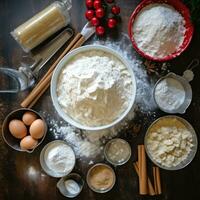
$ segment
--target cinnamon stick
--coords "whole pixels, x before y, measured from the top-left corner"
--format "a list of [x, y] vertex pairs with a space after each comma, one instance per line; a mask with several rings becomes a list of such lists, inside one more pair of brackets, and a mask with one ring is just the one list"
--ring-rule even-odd
[[[148, 185], [148, 189], [149, 195], [154, 196], [155, 194], [155, 192], [152, 184], [150, 179], [149, 178], [148, 176], [147, 181]], [[133, 164], [136, 172], [138, 175], [139, 178], [139, 173], [138, 162], [137, 162]]]
[[153, 166], [153, 173], [154, 185], [155, 193], [158, 194], [157, 182], [156, 175], [156, 168], [157, 167]]
[[154, 186], [156, 194], [161, 194], [162, 193], [161, 184], [160, 175], [160, 171], [159, 167], [154, 166], [153, 169], [154, 184]]
[[[21, 104], [22, 107], [28, 107], [35, 98], [40, 94], [41, 94], [40, 96], [45, 92], [48, 87], [46, 85], [50, 82], [53, 71], [62, 58], [76, 45], [77, 48], [78, 46], [76, 44], [79, 40], [80, 39], [83, 37], [79, 32], [59, 57], [53, 64], [48, 71], [36, 86], [32, 91], [24, 100]], [[79, 44], [80, 44], [82, 45], [83, 44], [79, 42]], [[39, 99], [38, 97], [37, 101]]]
[[143, 195], [148, 194], [147, 183], [147, 174], [146, 157], [144, 145], [138, 145], [138, 156], [139, 172], [139, 193]]
[[160, 171], [159, 167], [156, 167], [156, 176], [157, 190], [157, 194], [161, 194], [162, 193], [161, 186], [160, 173]]

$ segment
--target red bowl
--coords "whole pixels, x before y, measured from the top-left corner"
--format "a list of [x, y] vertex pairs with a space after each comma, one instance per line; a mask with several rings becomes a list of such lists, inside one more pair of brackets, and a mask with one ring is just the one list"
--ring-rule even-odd
[[[191, 18], [189, 10], [180, 0], [143, 0], [136, 8], [133, 12], [129, 20], [128, 29], [129, 36], [133, 45], [133, 46], [140, 55], [148, 59], [155, 61], [159, 61], [161, 62], [168, 61], [178, 56], [187, 48], [191, 41], [193, 35], [194, 29], [193, 25], [191, 21]], [[177, 11], [181, 13], [185, 20], [185, 25], [186, 31], [185, 33], [183, 42], [179, 48], [173, 53], [169, 55], [162, 58], [158, 58], [148, 55], [140, 49], [139, 48], [136, 43], [134, 39], [134, 34], [132, 31], [132, 26], [137, 15], [144, 7], [153, 3], [164, 3], [170, 5], [176, 9]]]

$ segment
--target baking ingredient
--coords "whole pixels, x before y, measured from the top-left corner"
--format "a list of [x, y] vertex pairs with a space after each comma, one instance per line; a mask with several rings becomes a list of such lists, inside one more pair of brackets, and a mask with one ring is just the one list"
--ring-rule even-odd
[[25, 137], [20, 141], [20, 145], [21, 149], [26, 150], [31, 150], [33, 149], [37, 146], [38, 142], [38, 141], [33, 138], [29, 135]]
[[88, 9], [93, 8], [93, 0], [86, 0], [86, 5]]
[[9, 130], [12, 135], [16, 138], [20, 139], [26, 136], [27, 134], [27, 129], [23, 122], [22, 121], [17, 119], [14, 119], [10, 121], [9, 124]]
[[102, 26], [97, 26], [96, 29], [96, 34], [100, 36], [104, 35], [105, 31], [105, 28]]
[[70, 1], [66, 1], [66, 3], [61, 3], [63, 2], [56, 1], [46, 8], [21, 25], [14, 30], [11, 34], [18, 42], [26, 52], [28, 52], [49, 37], [59, 30], [67, 25], [70, 21], [68, 10], [71, 6]]
[[48, 168], [54, 172], [55, 173], [61, 174], [65, 174], [70, 173], [73, 168], [75, 164], [75, 156], [73, 151], [69, 145], [62, 143], [63, 144], [57, 143], [55, 141], [55, 143], [50, 144], [45, 151], [44, 156], [44, 160]]
[[144, 195], [148, 194], [147, 181], [148, 183], [147, 170], [147, 165], [145, 149], [144, 145], [138, 145], [138, 161], [139, 177], [139, 193], [143, 195]]
[[111, 10], [114, 15], [118, 15], [120, 12], [120, 7], [115, 5], [113, 6], [112, 6]]
[[[118, 14], [119, 16], [120, 11], [120, 7], [114, 4], [112, 4], [110, 5], [108, 1], [94, 0], [95, 1], [86, 0], [86, 5], [87, 9], [85, 13], [85, 16], [87, 20], [91, 22], [92, 25], [96, 27], [96, 35], [101, 36], [103, 36], [105, 32], [105, 26], [106, 26], [111, 29], [117, 26], [119, 19]], [[114, 18], [113, 16], [114, 14]]]
[[92, 10], [87, 10], [85, 14], [85, 17], [89, 20], [91, 20], [94, 16], [94, 11]]
[[117, 20], [114, 18], [109, 18], [107, 23], [109, 28], [115, 28], [117, 24]]
[[[138, 57], [138, 55], [133, 49], [128, 35], [123, 33], [119, 33], [118, 37], [120, 41], [115, 41], [111, 40], [109, 36], [103, 40], [98, 40], [94, 37], [89, 41], [89, 44], [103, 45], [114, 49], [118, 52], [129, 62], [131, 67], [135, 74], [137, 85], [137, 92], [136, 99], [135, 103], [136, 107], [132, 108], [128, 115], [120, 122], [116, 125], [108, 129], [99, 131], [81, 131], [62, 120], [53, 118], [55, 114], [55, 110], [43, 111], [42, 114], [45, 118], [49, 128], [49, 133], [53, 139], [61, 139], [65, 141], [72, 146], [77, 158], [81, 160], [82, 164], [86, 166], [94, 164], [94, 157], [96, 162], [101, 162], [104, 160], [103, 153], [104, 145], [110, 140], [115, 137], [120, 136], [120, 133], [125, 132], [132, 126], [134, 118], [138, 116], [138, 114], [145, 120], [142, 122], [143, 126], [148, 126], [149, 122], [149, 119], [153, 120], [158, 117], [154, 111], [157, 107], [153, 99], [152, 93], [155, 82], [151, 80], [153, 78], [148, 76], [146, 71]], [[161, 69], [163, 74], [167, 68], [165, 67], [161, 67]], [[131, 136], [135, 135], [132, 131]], [[47, 100], [49, 100], [46, 96]]]
[[[52, 139], [60, 139], [65, 141], [71, 146], [72, 146], [77, 158], [79, 159], [84, 166], [86, 166], [94, 164], [94, 158], [96, 162], [100, 162], [104, 161], [103, 153], [104, 145], [110, 140], [115, 137], [119, 137], [121, 133], [122, 135], [129, 130], [136, 130], [132, 126], [135, 120], [139, 117], [143, 119], [142, 124], [144, 126], [149, 126], [149, 120], [153, 121], [154, 119], [158, 118], [157, 112], [154, 111], [158, 108], [157, 107], [152, 95], [155, 82], [153, 81], [153, 77], [149, 77], [137, 53], [133, 49], [128, 35], [123, 33], [119, 33], [118, 37], [119, 41], [113, 41], [109, 35], [103, 40], [97, 40], [96, 37], [93, 38], [87, 43], [93, 45], [103, 45], [115, 50], [121, 54], [127, 61], [134, 72], [137, 84], [137, 91], [136, 93], [141, 95], [136, 95], [135, 107], [132, 108], [127, 116], [120, 122], [116, 125], [108, 129], [103, 130], [99, 131], [86, 131], [80, 130], [72, 126], [59, 118], [54, 118], [55, 110], [49, 110], [48, 113], [45, 111], [41, 111], [41, 114], [44, 116], [49, 128], [49, 134]], [[162, 73], [166, 73], [167, 68], [161, 66], [160, 69]], [[131, 136], [135, 137], [135, 131], [131, 132]], [[46, 101], [49, 101], [49, 97], [46, 97]]]
[[159, 167], [155, 166], [153, 166], [153, 178], [154, 182], [155, 192], [158, 196], [159, 195], [162, 193], [161, 182], [160, 175], [160, 171]]
[[95, 0], [93, 4], [93, 6], [96, 10], [97, 9], [102, 7], [102, 3], [101, 0]]
[[76, 195], [80, 193], [80, 188], [79, 184], [75, 181], [71, 179], [69, 179], [64, 182], [65, 188], [70, 194], [75, 195]]
[[177, 51], [180, 47], [183, 42], [186, 29], [184, 26], [185, 22], [183, 16], [171, 6], [163, 3], [152, 3], [141, 10], [137, 16], [132, 27], [133, 35], [135, 41], [140, 50], [141, 50], [146, 54], [153, 57], [158, 58], [162, 58], [167, 56]]
[[97, 126], [107, 125], [115, 121], [123, 113], [124, 113], [130, 104], [130, 101], [133, 94], [133, 84], [131, 75], [127, 68], [118, 58], [111, 54], [100, 50], [90, 50], [76, 55], [70, 60], [63, 69], [59, 77], [57, 88], [58, 101], [63, 110], [75, 120], [84, 125], [92, 127]]
[[184, 87], [182, 85], [179, 81], [173, 78], [167, 77], [159, 82], [156, 86], [155, 89], [155, 98], [156, 102], [159, 106], [160, 107], [164, 109], [164, 110], [171, 111], [177, 110], [184, 102], [186, 94], [185, 93]]
[[105, 16], [105, 12], [103, 8], [100, 8], [96, 9], [95, 13], [97, 18], [103, 18]]
[[30, 111], [28, 111], [24, 113], [22, 117], [22, 121], [23, 121], [25, 125], [30, 126], [34, 120], [35, 121], [37, 119], [37, 115], [34, 113]]
[[89, 170], [89, 172], [87, 176], [87, 181], [90, 187], [95, 190], [98, 191], [106, 191], [112, 188], [113, 185], [115, 181], [115, 175], [112, 169], [108, 166], [104, 164], [98, 164], [94, 166]]
[[99, 19], [97, 17], [93, 17], [91, 20], [91, 24], [94, 26], [98, 26], [100, 23]]
[[[155, 191], [151, 182], [150, 178], [148, 176], [147, 180], [148, 188], [148, 193], [150, 196], [154, 196], [155, 195]], [[137, 174], [139, 179], [140, 179], [139, 168], [139, 166], [138, 161], [134, 163], [133, 164], [133, 165]]]
[[148, 133], [146, 140], [147, 148], [150, 154], [155, 161], [161, 165], [167, 167], [174, 167], [185, 161], [190, 153], [194, 145], [193, 142], [193, 138], [192, 134], [183, 123], [174, 117], [163, 118], [156, 122], [151, 128]]
[[118, 138], [110, 141], [106, 144], [105, 151], [106, 156], [108, 161], [115, 165], [121, 164], [125, 164], [123, 163], [127, 162], [130, 157], [131, 153], [131, 149], [129, 144], [124, 140]]
[[43, 120], [39, 119], [35, 120], [31, 125], [29, 131], [31, 136], [36, 139], [39, 139], [43, 137], [45, 130], [45, 124]]

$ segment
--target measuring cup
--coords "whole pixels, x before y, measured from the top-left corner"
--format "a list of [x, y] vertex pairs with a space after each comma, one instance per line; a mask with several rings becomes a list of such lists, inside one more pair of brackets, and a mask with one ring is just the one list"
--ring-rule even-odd
[[[155, 85], [154, 88], [153, 92], [154, 100], [159, 108], [163, 111], [167, 113], [178, 113], [183, 114], [189, 106], [191, 102], [192, 98], [192, 90], [190, 85], [188, 81], [188, 80], [181, 76], [177, 75], [174, 73], [170, 72], [170, 73], [163, 77], [158, 80]], [[185, 93], [185, 99], [182, 105], [176, 109], [172, 110], [168, 110], [160, 106], [157, 102], [155, 96], [155, 90], [158, 84], [166, 78], [172, 78], [180, 82], [184, 89]]]

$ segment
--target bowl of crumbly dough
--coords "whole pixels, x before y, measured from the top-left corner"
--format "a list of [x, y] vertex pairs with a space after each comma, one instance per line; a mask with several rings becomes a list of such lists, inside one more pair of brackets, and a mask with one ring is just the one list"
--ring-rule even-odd
[[161, 168], [168, 170], [176, 170], [181, 169], [187, 166], [194, 158], [197, 151], [197, 147], [198, 143], [197, 138], [195, 131], [188, 121], [182, 118], [177, 116], [172, 115], [168, 115], [160, 118], [154, 121], [149, 127], [145, 136], [145, 148], [148, 156], [152, 161], [155, 164]]
[[88, 45], [76, 49], [67, 54], [59, 63], [54, 71], [51, 82], [51, 96], [55, 109], [62, 118], [69, 123], [78, 128], [88, 130], [100, 130], [108, 128], [120, 122], [128, 113], [134, 104], [136, 93], [136, 80], [132, 69], [127, 61], [115, 51], [110, 48], [99, 45]]

